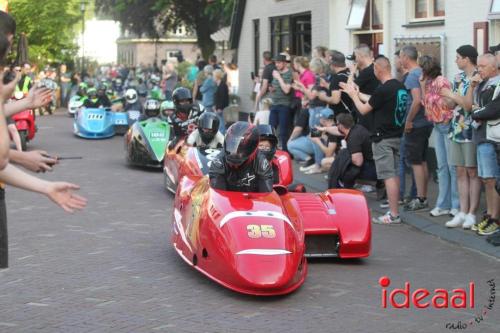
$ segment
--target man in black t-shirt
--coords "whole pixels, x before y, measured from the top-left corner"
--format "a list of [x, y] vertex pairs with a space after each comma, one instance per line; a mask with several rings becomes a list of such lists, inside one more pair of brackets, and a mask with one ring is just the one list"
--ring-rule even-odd
[[255, 102], [255, 111], [259, 110], [258, 109], [259, 103], [268, 93], [271, 86], [272, 80], [273, 82], [273, 77], [272, 72], [277, 69], [273, 60], [271, 52], [265, 51], [263, 54], [263, 58], [264, 68], [262, 76], [262, 81], [260, 90], [256, 97]]
[[332, 51], [331, 54], [330, 68], [334, 74], [331, 77], [329, 84], [329, 94], [319, 94], [319, 98], [330, 105], [336, 116], [342, 113], [350, 113], [355, 116], [352, 99], [345, 93], [340, 91], [340, 83], [347, 83], [350, 75], [349, 69], [347, 68], [344, 54], [338, 51]]
[[[318, 128], [332, 135], [343, 137], [342, 144], [342, 149], [348, 148], [350, 161], [348, 166], [343, 172], [339, 174], [339, 179], [346, 188], [351, 188], [355, 183], [357, 179], [375, 181], [377, 180], [376, 170], [372, 152], [370, 133], [362, 126], [355, 123], [352, 115], [344, 113], [337, 116], [337, 125], [332, 127]], [[340, 166], [334, 164], [333, 168]], [[330, 176], [334, 170], [330, 170]]]
[[[358, 76], [354, 78], [354, 82], [359, 88], [359, 90], [362, 94], [371, 96], [380, 84], [379, 79], [375, 75], [374, 71], [373, 54], [371, 50], [367, 45], [362, 44], [354, 50], [355, 60], [356, 61], [355, 66], [351, 71], [351, 75], [354, 75], [355, 69], [359, 70]], [[373, 114], [363, 114], [358, 112], [359, 123], [371, 132], [373, 132]]]
[[400, 142], [403, 131], [408, 97], [408, 92], [402, 83], [392, 77], [390, 60], [382, 56], [376, 59], [374, 65], [375, 74], [382, 84], [374, 91], [367, 103], [361, 102], [359, 88], [352, 84], [345, 84], [341, 85], [346, 93], [352, 98], [357, 109], [362, 114], [373, 114], [372, 150], [376, 166], [378, 179], [384, 180], [386, 186], [390, 210], [388, 213], [374, 220], [375, 223], [384, 224], [388, 224], [401, 223], [398, 204], [399, 198], [399, 180], [398, 171]]

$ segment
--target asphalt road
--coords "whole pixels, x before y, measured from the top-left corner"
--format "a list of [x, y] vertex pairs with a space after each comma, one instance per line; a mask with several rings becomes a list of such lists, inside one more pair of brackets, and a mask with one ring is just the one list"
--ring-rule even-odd
[[[486, 281], [493, 279], [500, 284], [500, 265], [497, 260], [443, 241], [405, 225], [373, 227], [373, 250], [370, 258], [355, 261], [327, 260], [310, 262], [307, 280], [299, 290], [285, 297], [257, 298], [236, 294], [210, 281], [184, 263], [169, 244], [172, 196], [164, 191], [162, 173], [126, 167], [122, 137], [101, 141], [87, 141], [73, 137], [71, 119], [61, 114], [39, 118], [39, 132], [30, 149], [42, 148], [61, 156], [83, 156], [82, 160], [62, 161], [55, 171], [41, 177], [75, 182], [82, 186], [81, 193], [90, 200], [85, 211], [72, 215], [67, 214], [43, 197], [11, 188], [7, 189], [10, 241], [10, 269], [0, 271], [0, 332], [442, 332], [455, 331], [478, 332], [500, 332], [500, 305], [498, 300], [479, 323], [469, 324], [477, 314], [482, 313], [492, 293]], [[413, 305], [408, 309], [381, 308], [381, 276], [389, 276], [392, 282], [388, 290], [402, 287], [407, 280], [412, 290], [442, 288], [451, 291], [455, 288], [466, 288], [470, 281], [475, 282], [475, 307], [464, 309], [416, 309]], [[447, 322], [462, 326], [460, 330], [446, 328]]]

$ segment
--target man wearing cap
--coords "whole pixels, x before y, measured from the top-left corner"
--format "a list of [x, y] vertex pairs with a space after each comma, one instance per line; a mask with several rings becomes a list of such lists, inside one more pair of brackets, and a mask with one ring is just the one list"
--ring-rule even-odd
[[334, 50], [330, 52], [330, 68], [333, 73], [329, 83], [330, 97], [323, 93], [320, 93], [319, 98], [332, 106], [336, 117], [337, 116], [342, 113], [349, 113], [353, 114], [353, 103], [350, 97], [344, 92], [340, 92], [340, 83], [348, 81], [350, 74], [349, 70], [346, 65], [346, 59], [343, 53]]
[[279, 125], [279, 137], [281, 144], [281, 148], [283, 151], [287, 151], [287, 143], [289, 135], [289, 125], [290, 107], [293, 95], [292, 91], [293, 73], [289, 67], [290, 59], [289, 55], [282, 53], [275, 59], [276, 69], [272, 73], [273, 77], [271, 95], [273, 103], [270, 109], [270, 125], [276, 129]]
[[[325, 131], [322, 131], [317, 128], [312, 129], [308, 139], [312, 145], [309, 148], [309, 152], [313, 152], [315, 163], [308, 167], [299, 169], [306, 174], [313, 174], [320, 173], [329, 169], [332, 163], [333, 163], [334, 155], [337, 145], [337, 137]], [[322, 129], [334, 126], [335, 125], [334, 118], [334, 112], [328, 108], [324, 108], [320, 113], [320, 117], [319, 122]]]

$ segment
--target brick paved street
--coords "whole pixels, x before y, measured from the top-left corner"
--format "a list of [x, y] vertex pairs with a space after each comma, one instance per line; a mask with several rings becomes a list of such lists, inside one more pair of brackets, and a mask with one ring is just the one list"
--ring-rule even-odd
[[[487, 304], [490, 291], [485, 281], [496, 278], [497, 287], [500, 282], [500, 266], [497, 260], [446, 242], [408, 226], [373, 226], [373, 255], [363, 261], [312, 261], [306, 282], [298, 291], [286, 297], [258, 298], [243, 296], [227, 290], [210, 281], [186, 265], [176, 254], [169, 243], [172, 196], [164, 191], [161, 172], [139, 170], [126, 167], [122, 137], [101, 141], [87, 141], [73, 137], [71, 119], [62, 114], [39, 118], [39, 133], [30, 148], [41, 148], [62, 156], [83, 156], [83, 160], [63, 160], [51, 174], [42, 177], [72, 181], [82, 185], [81, 193], [89, 198], [87, 210], [74, 215], [66, 214], [43, 197], [11, 188], [7, 189], [10, 248], [10, 269], [0, 271], [0, 332], [351, 332], [447, 332], [446, 323], [469, 322]], [[472, 280], [476, 283], [476, 306], [474, 310], [432, 309], [381, 309], [381, 290], [377, 281], [384, 274], [392, 279], [391, 288], [401, 288], [406, 280], [411, 282], [412, 289], [463, 288]], [[488, 312], [482, 321], [462, 332], [500, 332], [500, 306], [498, 299], [492, 311]]]

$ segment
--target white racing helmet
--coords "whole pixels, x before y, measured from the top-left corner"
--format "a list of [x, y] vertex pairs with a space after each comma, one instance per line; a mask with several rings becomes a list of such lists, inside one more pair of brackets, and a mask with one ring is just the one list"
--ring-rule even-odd
[[138, 95], [136, 90], [134, 89], [128, 89], [125, 94], [126, 101], [128, 104], [132, 104], [136, 103], [138, 99]]

